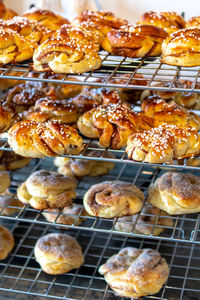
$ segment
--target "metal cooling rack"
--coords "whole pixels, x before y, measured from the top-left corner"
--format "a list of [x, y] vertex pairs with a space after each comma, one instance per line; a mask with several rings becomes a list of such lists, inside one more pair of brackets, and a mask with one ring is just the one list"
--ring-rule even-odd
[[[140, 90], [146, 89], [189, 92], [200, 92], [200, 71], [199, 67], [175, 67], [163, 64], [160, 61], [160, 57], [155, 58], [149, 57], [138, 59], [132, 59], [124, 57], [112, 56], [102, 50], [99, 54], [100, 54], [102, 61], [101, 69], [92, 71], [91, 72], [78, 75], [61, 75], [59, 79], [46, 78], [46, 72], [32, 72], [32, 62], [13, 65], [7, 65], [0, 68], [0, 79], [14, 79], [18, 80], [51, 82], [57, 84], [73, 84], [99, 86], [121, 88], [142, 89]], [[131, 82], [136, 74], [144, 76], [147, 81], [147, 85], [141, 85], [141, 78], [138, 78], [134, 84]], [[191, 80], [192, 83], [191, 87], [184, 86], [181, 80]], [[119, 78], [119, 75], [122, 81], [122, 83], [112, 81]], [[80, 82], [74, 82], [71, 78], [79, 78]], [[154, 86], [159, 83], [161, 86]], [[170, 86], [165, 86], [167, 82]], [[14, 75], [11, 73], [13, 72], [17, 73]], [[31, 73], [35, 75], [30, 77]], [[101, 82], [98, 82], [100, 78]]]
[[170, 274], [166, 283], [158, 294], [152, 296], [144, 297], [144, 300], [153, 299], [172, 300], [198, 300], [200, 293], [200, 263], [199, 256], [200, 246], [176, 243], [171, 243], [164, 241], [156, 241], [145, 239], [141, 239], [123, 238], [111, 233], [107, 234], [94, 232], [92, 233], [79, 230], [68, 230], [67, 233], [75, 237], [82, 247], [85, 259], [83, 266], [76, 270], [71, 271], [62, 275], [55, 276], [46, 274], [42, 271], [39, 265], [34, 259], [33, 250], [36, 241], [42, 236], [51, 232], [66, 232], [53, 229], [48, 225], [32, 224], [9, 220], [9, 221], [2, 224], [10, 228], [14, 235], [15, 241], [15, 248], [5, 261], [1, 261], [0, 268], [0, 299], [13, 299], [13, 295], [16, 300], [27, 299], [27, 294], [30, 300], [36, 299], [39, 300], [45, 299], [90, 300], [94, 299], [99, 300], [112, 300], [123, 299], [114, 295], [113, 291], [108, 287], [103, 277], [98, 272], [98, 267], [106, 261], [111, 256], [116, 253], [121, 249], [128, 246], [140, 248], [150, 248], [157, 249], [168, 262], [170, 269]]
[[[68, 229], [68, 228], [79, 229], [104, 233], [116, 234], [120, 234], [124, 236], [131, 237], [149, 238], [153, 239], [171, 241], [178, 241], [188, 243], [200, 244], [200, 216], [197, 214], [191, 214], [176, 216], [161, 216], [160, 212], [155, 215], [146, 214], [142, 209], [137, 218], [134, 224], [132, 224], [132, 231], [128, 232], [116, 231], [115, 226], [117, 219], [106, 219], [89, 216], [81, 216], [83, 211], [82, 209], [75, 219], [73, 225], [62, 225], [62, 227]], [[155, 181], [157, 177], [161, 175], [164, 171], [157, 168], [138, 166], [131, 168], [127, 164], [119, 165], [121, 164], [116, 164], [114, 169], [107, 175], [100, 177], [90, 177], [86, 176], [79, 181], [77, 191], [77, 196], [75, 203], [82, 204], [84, 194], [91, 185], [107, 180], [122, 180], [135, 183], [147, 196], [148, 188], [151, 183]], [[12, 216], [4, 216], [3, 211], [5, 207], [1, 205], [0, 216], [1, 219], [13, 220], [43, 225], [47, 225], [51, 224], [52, 228], [58, 226], [57, 218], [62, 214], [56, 214], [56, 219], [54, 223], [50, 223], [42, 216], [42, 211], [33, 209], [34, 208], [28, 206], [18, 207], [16, 215]], [[11, 173], [12, 182], [11, 189], [12, 192], [16, 192], [17, 187], [26, 180], [29, 175], [36, 170], [43, 169], [56, 170], [53, 164], [53, 160], [49, 158], [42, 160], [33, 160], [29, 166]], [[153, 224], [149, 226], [150, 230], [149, 234], [136, 233], [136, 226], [140, 215], [147, 217], [154, 216], [155, 220]], [[171, 218], [173, 221], [173, 226], [162, 226], [157, 223], [162, 218]], [[164, 231], [160, 236], [155, 236], [154, 231], [159, 228], [164, 228]], [[84, 221], [79, 225], [76, 224], [79, 217]]]
[[[102, 161], [106, 161], [115, 163], [126, 164], [134, 166], [140, 166], [147, 167], [149, 166], [157, 168], [172, 169], [198, 171], [200, 170], [200, 157], [182, 159], [180, 160], [174, 160], [173, 162], [160, 164], [151, 164], [144, 162], [139, 162], [128, 159], [125, 149], [116, 150], [107, 148], [106, 149], [101, 147], [96, 143], [94, 143], [94, 140], [84, 139], [83, 142], [85, 145], [85, 147], [81, 154], [75, 155], [63, 155], [61, 156], [70, 158], [79, 159], [84, 159]], [[8, 151], [12, 152], [13, 151], [7, 141], [7, 138], [0, 138], [0, 151]], [[97, 151], [101, 154], [98, 156], [88, 156], [88, 152], [89, 150], [96, 151]], [[110, 152], [114, 154], [114, 157], [111, 157], [107, 158], [106, 156], [106, 152]], [[196, 159], [196, 164], [192, 165], [190, 165], [191, 159]]]

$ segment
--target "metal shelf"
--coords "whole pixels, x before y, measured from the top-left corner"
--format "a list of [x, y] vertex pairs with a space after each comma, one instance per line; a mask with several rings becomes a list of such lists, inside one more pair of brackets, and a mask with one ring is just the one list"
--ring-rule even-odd
[[[158, 240], [175, 241], [190, 243], [200, 244], [200, 216], [197, 214], [192, 214], [166, 217], [171, 218], [174, 222], [173, 226], [162, 226], [158, 224], [158, 220], [167, 216], [160, 216], [160, 211], [158, 214], [150, 215], [155, 217], [154, 224], [150, 225], [151, 230], [149, 234], [139, 234], [134, 231], [140, 215], [147, 216], [151, 216], [142, 209], [133, 225], [132, 231], [128, 233], [116, 230], [115, 225], [118, 219], [106, 219], [89, 216], [81, 217], [82, 209], [72, 225], [62, 225], [63, 228], [81, 229], [87, 231], [106, 233], [114, 235], [119, 234], [128, 237], [150, 238]], [[82, 204], [82, 200], [85, 193], [91, 185], [107, 180], [122, 180], [134, 183], [147, 195], [149, 185], [159, 176], [163, 173], [163, 170], [148, 166], [137, 166], [134, 168], [130, 168], [128, 164], [116, 164], [114, 169], [109, 174], [102, 177], [90, 177], [86, 176], [79, 181], [77, 191], [77, 196], [75, 203]], [[58, 213], [54, 223], [50, 223], [43, 218], [42, 211], [34, 209], [29, 206], [18, 207], [16, 215], [12, 216], [4, 216], [3, 213], [5, 206], [1, 206], [0, 214], [0, 218], [6, 220], [13, 220], [49, 226], [54, 227], [58, 226], [57, 220], [60, 215]], [[32, 160], [31, 165], [22, 169], [12, 172], [11, 175], [12, 180], [11, 191], [15, 192], [20, 183], [26, 180], [29, 175], [34, 171], [40, 169], [57, 170], [53, 165], [53, 160], [49, 158], [42, 160]], [[165, 228], [165, 231], [159, 236], [154, 235], [154, 230], [157, 228]], [[82, 225], [76, 225], [76, 222], [79, 217], [84, 219]]]
[[[63, 157], [65, 157], [77, 159], [86, 159], [91, 160], [106, 161], [115, 163], [126, 164], [134, 166], [146, 167], [150, 166], [154, 168], [172, 169], [177, 170], [183, 170], [198, 171], [200, 170], [200, 166], [189, 165], [189, 158], [178, 160], [172, 161], [174, 162], [159, 164], [151, 164], [143, 162], [139, 162], [128, 159], [127, 155], [124, 149], [117, 150], [109, 149], [111, 148], [106, 148], [106, 149], [99, 146], [98, 146], [97, 142], [94, 142], [94, 140], [84, 139], [83, 141], [85, 145], [85, 147], [82, 153], [75, 155], [63, 155]], [[6, 138], [0, 138], [0, 151], [13, 151], [9, 144], [8, 143]], [[97, 151], [102, 154], [101, 155], [92, 157], [88, 155], [88, 150], [92, 150]], [[110, 158], [103, 157], [107, 151], [113, 153], [115, 157], [112, 158], [108, 157]], [[198, 159], [200, 160], [200, 157], [195, 157], [193, 158]], [[200, 165], [200, 161], [199, 161], [199, 165]]]
[[0, 299], [13, 299], [13, 295], [16, 300], [28, 299], [27, 298], [40, 300], [45, 299], [63, 299], [74, 300], [85, 299], [83, 300], [96, 299], [98, 300], [123, 299], [115, 296], [113, 292], [106, 284], [105, 280], [98, 272], [98, 267], [114, 254], [124, 247], [129, 246], [140, 248], [150, 248], [157, 249], [168, 262], [170, 269], [170, 274], [168, 280], [162, 289], [158, 294], [152, 296], [144, 297], [144, 300], [153, 299], [160, 299], [165, 300], [172, 299], [176, 300], [199, 299], [200, 289], [200, 263], [199, 256], [200, 246], [160, 241], [159, 242], [146, 239], [141, 239], [123, 238], [117, 235], [85, 232], [80, 230], [69, 230], [67, 233], [73, 236], [78, 240], [82, 247], [85, 259], [84, 265], [78, 269], [62, 275], [56, 276], [45, 274], [35, 260], [33, 254], [33, 248], [38, 238], [50, 232], [65, 232], [54, 229], [47, 225], [32, 224], [17, 222], [19, 221], [7, 221], [2, 224], [9, 227], [14, 234], [16, 245], [13, 251], [6, 260], [2, 261], [0, 265]]
[[[33, 72], [32, 69], [32, 62], [22, 63], [24, 64], [7, 65], [0, 68], [0, 79], [13, 79], [31, 81], [40, 81], [61, 84], [73, 84], [110, 87], [121, 88], [142, 89], [164, 90], [169, 91], [196, 92], [200, 93], [200, 71], [199, 67], [175, 67], [163, 64], [160, 61], [160, 57], [152, 58], [153, 57], [148, 57], [140, 59], [132, 59], [124, 57], [112, 56], [103, 50], [98, 54], [100, 54], [102, 61], [101, 69], [92, 71], [91, 72], [78, 75], [61, 75], [59, 79], [46, 78], [46, 72]], [[142, 74], [147, 80], [147, 85], [141, 85], [141, 79], [138, 78], [134, 84], [131, 81], [136, 74]], [[180, 80], [191, 80], [193, 84], [189, 87], [184, 85]], [[80, 82], [75, 82], [70, 78], [78, 78]], [[119, 79], [119, 75], [122, 81], [121, 83], [112, 80]], [[30, 77], [31, 71], [35, 76]], [[159, 83], [162, 86], [154, 86]], [[18, 74], [13, 75], [13, 71]], [[167, 82], [170, 86], [165, 86]], [[101, 82], [97, 81], [101, 78]]]

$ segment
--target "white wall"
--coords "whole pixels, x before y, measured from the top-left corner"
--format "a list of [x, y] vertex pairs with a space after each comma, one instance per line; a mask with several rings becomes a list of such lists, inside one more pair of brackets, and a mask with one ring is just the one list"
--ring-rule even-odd
[[[152, 1], [144, 0], [98, 0], [101, 4], [103, 8], [114, 12], [118, 15], [125, 18], [129, 19], [129, 21], [133, 23], [136, 22], [142, 13], [149, 10], [166, 11], [172, 10], [176, 11], [180, 13], [184, 11], [186, 15], [186, 19], [194, 15], [200, 15], [200, 0], [169, 0], [165, 1], [159, 0], [150, 0]], [[41, 4], [43, 2], [49, 2], [48, 8], [50, 9], [52, 4], [57, 7], [59, 13], [61, 13], [60, 7], [63, 6], [65, 13], [70, 10], [69, 15], [72, 16], [71, 10], [71, 6], [73, 6], [73, 1], [87, 1], [85, 0], [15, 0], [17, 1], [11, 0], [5, 0], [5, 3], [11, 8], [16, 9], [20, 13], [28, 8], [31, 3]]]

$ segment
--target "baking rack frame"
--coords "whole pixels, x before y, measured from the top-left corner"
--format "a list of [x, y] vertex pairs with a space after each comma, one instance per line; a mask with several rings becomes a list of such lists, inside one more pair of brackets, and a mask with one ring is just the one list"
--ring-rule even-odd
[[[29, 244], [30, 240], [38, 238], [45, 233], [59, 231], [57, 221], [59, 214], [53, 224], [48, 222], [42, 217], [42, 212], [25, 205], [22, 207], [16, 207], [17, 213], [13, 216], [6, 216], [2, 214], [6, 206], [0, 206], [0, 217], [3, 223], [12, 230], [19, 242], [7, 259], [0, 267], [0, 279], [4, 281], [0, 285], [1, 294], [5, 293], [6, 297], [10, 293], [12, 299], [13, 293], [22, 296], [30, 295], [38, 299], [51, 298], [76, 300], [77, 299], [91, 299], [96, 292], [101, 299], [117, 299], [112, 291], [105, 283], [103, 278], [99, 276], [97, 272], [98, 266], [110, 256], [126, 245], [136, 245], [141, 248], [149, 246], [158, 250], [173, 247], [172, 252], [163, 254], [170, 257], [169, 264], [171, 271], [173, 268], [175, 276], [171, 273], [167, 282], [159, 294], [144, 299], [163, 299], [167, 300], [169, 296], [179, 295], [177, 299], [188, 299], [184, 297], [192, 296], [197, 299], [200, 292], [198, 283], [200, 276], [200, 267], [197, 256], [193, 253], [198, 253], [200, 242], [200, 216], [196, 214], [179, 216], [169, 216], [175, 222], [172, 227], [165, 226], [165, 231], [159, 236], [154, 235], [154, 230], [162, 226], [158, 224], [158, 220], [164, 216], [154, 214], [155, 220], [150, 234], [146, 235], [135, 233], [138, 218], [142, 215], [149, 217], [141, 210], [131, 232], [123, 232], [115, 230], [116, 220], [107, 220], [90, 216], [84, 216], [84, 222], [80, 225], [76, 225], [77, 218], [82, 218], [80, 210], [72, 225], [61, 225], [78, 239], [83, 235], [85, 239], [90, 238], [84, 248], [85, 258], [89, 255], [98, 260], [91, 264], [85, 262], [83, 268], [93, 268], [91, 273], [87, 276], [80, 271], [82, 267], [74, 271], [61, 276], [51, 277], [43, 273], [33, 258], [33, 244]], [[59, 79], [49, 78], [46, 73], [32, 71], [32, 62], [0, 67], [0, 79], [8, 79], [59, 84], [72, 84], [129, 89], [144, 90], [177, 91], [187, 93], [200, 93], [200, 69], [175, 67], [164, 65], [159, 58], [152, 58], [134, 59], [112, 56], [101, 50], [102, 67], [98, 70], [94, 70], [88, 73], [76, 75], [60, 75]], [[98, 180], [130, 180], [130, 176], [126, 175], [127, 171], [133, 170], [131, 174], [134, 179], [133, 182], [144, 191], [146, 196], [149, 185], [156, 180], [157, 176], [161, 174], [162, 170], [171, 170], [196, 172], [200, 170], [198, 166], [188, 166], [188, 159], [176, 161], [171, 164], [150, 164], [128, 160], [124, 150], [103, 149], [89, 140], [84, 140], [85, 148], [81, 154], [67, 157], [81, 159], [88, 159], [100, 161], [109, 161], [117, 164], [116, 173], [111, 173]], [[12, 191], [15, 192], [18, 185], [22, 182], [33, 172], [41, 168], [54, 170], [53, 164], [49, 164], [49, 157], [44, 160], [33, 160], [29, 166], [11, 173], [12, 179]], [[88, 177], [88, 182], [84, 183], [84, 179], [79, 181], [77, 203], [81, 203], [84, 192], [93, 181]], [[7, 151], [12, 151], [8, 144], [6, 139], [0, 138], [0, 150]], [[87, 155], [87, 150], [97, 150], [101, 154], [97, 157], [91, 157]], [[105, 151], [114, 152], [115, 158], [104, 158]], [[143, 75], [147, 81], [147, 85], [142, 85], [141, 78], [134, 75]], [[93, 246], [101, 250], [97, 254], [89, 253]], [[94, 242], [96, 238], [105, 238], [104, 244]], [[84, 277], [87, 282], [86, 286], [80, 288], [80, 281], [84, 281]], [[51, 292], [57, 288], [61, 290], [65, 288], [65, 293], [61, 295], [58, 291]], [[20, 288], [19, 283], [27, 283], [28, 288]], [[186, 80], [192, 80], [191, 85], [185, 85]], [[101, 280], [100, 288], [94, 283]], [[181, 271], [181, 275], [176, 273], [175, 268]], [[39, 234], [32, 234], [32, 229]], [[121, 84], [117, 81], [120, 76]], [[178, 253], [184, 249], [185, 253]], [[76, 290], [81, 293], [75, 295]], [[39, 290], [40, 285], [45, 287]], [[75, 77], [79, 81], [74, 81]], [[144, 187], [142, 183], [147, 183]], [[34, 274], [31, 278], [32, 271]]]

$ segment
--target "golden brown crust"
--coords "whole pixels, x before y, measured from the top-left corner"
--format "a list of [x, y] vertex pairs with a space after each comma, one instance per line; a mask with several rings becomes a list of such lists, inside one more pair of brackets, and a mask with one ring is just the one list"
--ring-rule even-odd
[[23, 112], [23, 111], [28, 109], [35, 104], [35, 103], [38, 99], [43, 98], [46, 96], [45, 91], [42, 87], [42, 84], [37, 82], [25, 82], [27, 83], [22, 83], [7, 91], [4, 98], [2, 105], [6, 107], [10, 107], [13, 108], [19, 113]]
[[84, 10], [77, 18], [76, 17], [72, 23], [74, 24], [81, 23], [86, 21], [87, 22], [92, 23], [99, 26], [100, 29], [104, 36], [112, 29], [119, 29], [121, 26], [129, 24], [128, 23], [128, 21], [117, 17], [111, 12], [107, 11], [98, 11]]
[[187, 110], [187, 109], [181, 106], [180, 106], [174, 102], [166, 103], [164, 100], [157, 96], [150, 96], [143, 101], [141, 105], [141, 108], [145, 116], [146, 116], [152, 119], [153, 127], [157, 127], [160, 125], [165, 124], [183, 126], [189, 126], [197, 130], [200, 130], [200, 117], [196, 114]]
[[192, 174], [188, 173], [166, 172], [152, 184], [149, 190], [148, 201], [153, 205], [163, 210], [172, 215], [175, 215], [191, 213], [200, 212], [200, 178]]
[[195, 27], [196, 28], [200, 28], [200, 16], [195, 16], [197, 17], [194, 16], [188, 20], [186, 24], [186, 28], [190, 28]]
[[96, 138], [100, 137], [99, 141], [102, 146], [106, 147], [110, 147], [114, 149], [119, 149], [126, 146], [127, 140], [130, 135], [138, 129], [139, 125], [138, 116], [132, 111], [128, 105], [124, 104], [111, 104], [107, 105], [101, 105], [91, 110], [80, 117], [77, 124], [79, 129], [82, 134], [88, 137], [92, 138]]
[[14, 246], [14, 238], [11, 232], [5, 227], [1, 225], [0, 226], [0, 260], [4, 260], [12, 250]]
[[83, 148], [83, 140], [79, 135], [76, 129], [66, 125], [55, 121], [51, 121], [42, 123], [39, 123], [31, 121], [23, 121], [18, 123], [11, 127], [8, 133], [8, 141], [11, 146], [16, 153], [23, 156], [27, 157], [31, 157], [42, 158], [46, 156], [52, 156], [68, 154], [76, 154], [81, 152]]
[[148, 11], [142, 15], [138, 23], [140, 24], [147, 25], [153, 25], [161, 28], [168, 32], [168, 34], [170, 34], [181, 29], [185, 28], [186, 23], [183, 17], [175, 12], [162, 12]]
[[91, 109], [100, 105], [101, 104], [107, 104], [118, 103], [122, 102], [122, 99], [121, 99], [117, 90], [112, 90], [108, 88], [97, 88], [85, 87], [80, 94], [70, 100], [70, 104], [71, 103], [78, 107], [79, 111], [83, 113], [90, 110]]
[[35, 47], [36, 49], [36, 44], [33, 43], [27, 40], [23, 37], [14, 31], [13, 30], [0, 28], [0, 48], [1, 52], [0, 57], [0, 64], [16, 63], [24, 61], [29, 59], [32, 58]]
[[65, 24], [69, 24], [69, 21], [66, 19], [58, 15], [56, 15], [53, 11], [42, 9], [34, 8], [24, 13], [23, 14], [22, 16], [27, 18], [31, 20], [37, 21], [39, 23], [43, 26], [47, 28], [48, 30], [53, 31], [60, 29], [61, 26]]
[[32, 175], [30, 175], [28, 179], [18, 187], [17, 192], [18, 197], [21, 202], [25, 204], [29, 204], [33, 207], [37, 209], [58, 208], [62, 208], [71, 205], [73, 200], [76, 196], [75, 187], [76, 189], [76, 182], [72, 179], [66, 176], [64, 176], [55, 172], [51, 172], [46, 170], [35, 171]]
[[155, 26], [149, 25], [136, 25], [134, 26], [130, 25], [128, 26], [124, 26], [117, 30], [113, 30], [108, 33], [107, 38], [103, 42], [102, 47], [107, 51], [114, 55], [118, 55], [132, 57], [156, 56], [161, 55], [161, 45], [164, 39], [168, 37], [168, 34], [161, 28]]
[[[76, 84], [64, 84], [52, 83], [48, 82], [46, 88], [47, 93], [49, 94], [49, 92], [54, 93], [57, 99], [65, 99], [74, 97], [80, 93], [82, 91], [83, 87], [82, 85]], [[54, 74], [46, 73], [44, 76], [45, 80], [47, 78], [51, 80], [51, 79], [56, 80], [63, 80], [63, 76], [58, 74]], [[76, 78], [68, 76], [67, 79], [67, 80], [79, 83], [81, 82]]]
[[34, 110], [32, 110], [28, 111], [23, 114], [24, 119], [39, 122], [54, 121], [58, 121], [62, 124], [70, 124], [74, 123], [78, 120], [79, 114], [77, 108], [66, 100], [54, 100], [50, 98], [42, 98], [38, 100], [37, 100], [34, 107]]
[[31, 42], [35, 43], [39, 43], [46, 32], [47, 31], [45, 27], [42, 26], [35, 21], [34, 20], [30, 20], [24, 17], [17, 16], [13, 18], [13, 19], [5, 21], [5, 20], [0, 21], [0, 28], [5, 29], [10, 29], [17, 32], [18, 33], [25, 38]]
[[200, 50], [199, 46], [200, 38], [200, 28], [186, 28], [173, 33], [162, 43], [162, 62], [163, 62], [170, 65], [181, 66], [189, 67], [198, 66], [200, 65]]
[[82, 205], [76, 204], [72, 204], [71, 206], [65, 207], [62, 209], [48, 209], [46, 210], [42, 213], [44, 217], [45, 217], [47, 221], [58, 224], [59, 228], [68, 229], [67, 227], [63, 227], [59, 225], [61, 224], [67, 225], [71, 225], [73, 224], [77, 226], [81, 224], [84, 220], [83, 216], [87, 214], [83, 208]]
[[84, 201], [83, 199], [84, 206], [89, 215], [101, 217], [106, 218], [110, 218], [126, 216], [135, 214], [141, 210], [143, 204], [144, 196], [141, 190], [134, 185], [130, 183], [121, 181], [106, 181], [101, 183], [91, 186], [84, 196]]
[[[198, 93], [184, 92], [168, 91], [168, 90], [163, 91], [157, 90], [147, 90], [143, 91], [140, 98], [142, 103], [147, 97], [156, 95], [159, 97], [165, 100], [166, 101], [172, 101], [189, 109], [199, 110], [200, 108], [200, 94]], [[193, 84], [193, 82], [189, 80], [178, 80], [172, 87], [178, 88], [191, 89]], [[165, 82], [164, 86], [169, 88], [170, 86], [170, 82]], [[197, 83], [194, 88], [200, 88], [200, 85]], [[156, 84], [157, 87], [161, 86], [160, 82], [159, 84]], [[163, 82], [162, 85], [163, 87]]]
[[160, 212], [160, 210], [150, 205], [145, 205], [142, 210], [142, 215], [141, 213], [138, 217], [138, 214], [132, 216], [124, 217], [118, 219], [115, 225], [115, 230], [119, 231], [128, 232], [133, 232], [138, 234], [153, 235], [158, 235], [162, 233], [165, 229], [169, 227], [173, 227], [174, 222], [172, 218], [167, 218], [168, 215], [164, 212]]
[[34, 64], [33, 66], [36, 71], [52, 71], [56, 73], [65, 73], [74, 74], [87, 72], [100, 67], [101, 63], [100, 57], [96, 51], [98, 50], [87, 40], [88, 39], [81, 36], [85, 34], [79, 31], [78, 34], [80, 33], [81, 38], [75, 37], [73, 40], [70, 33], [69, 35], [60, 34], [56, 37], [46, 41], [39, 46], [34, 53], [33, 60]]
[[0, 133], [3, 132], [4, 132], [10, 127], [11, 123], [11, 116], [10, 112], [6, 111], [4, 108], [0, 107]]
[[34, 251], [35, 256], [36, 260], [40, 265], [43, 271], [49, 274], [62, 274], [68, 272], [73, 269], [79, 268], [84, 262], [84, 258], [83, 256], [81, 247], [77, 241], [72, 237], [66, 234], [59, 234], [53, 233], [42, 237], [38, 240], [35, 246]]
[[166, 281], [168, 277], [169, 273], [169, 268], [165, 259], [161, 257], [160, 253], [158, 251], [151, 249], [146, 249], [140, 250], [136, 248], [128, 247], [123, 249], [118, 253], [109, 258], [104, 264], [99, 267], [99, 272], [102, 276], [103, 274], [106, 281], [116, 294], [122, 297], [135, 298], [139, 298], [143, 296], [155, 294], [155, 293], [159, 292], [163, 285]]
[[[108, 172], [114, 168], [114, 164], [113, 162], [105, 161], [107, 162], [101, 161], [82, 159], [70, 159], [62, 157], [58, 157], [54, 159], [54, 163], [58, 168], [58, 173], [74, 178], [79, 177], [77, 178], [83, 177], [87, 175], [90, 176], [100, 176], [108, 173], [110, 173]], [[109, 152], [105, 152], [105, 153], [98, 151], [86, 151], [88, 152], [84, 154], [88, 156], [89, 157], [100, 157], [101, 155], [105, 158], [114, 158], [113, 154]]]
[[127, 144], [126, 151], [129, 158], [138, 161], [142, 161], [152, 163], [159, 163], [170, 162], [175, 159], [190, 157], [200, 154], [200, 138], [198, 132], [190, 127], [179, 126], [171, 125], [163, 125], [146, 131], [136, 133], [129, 137]]

